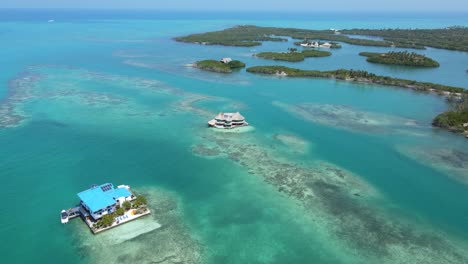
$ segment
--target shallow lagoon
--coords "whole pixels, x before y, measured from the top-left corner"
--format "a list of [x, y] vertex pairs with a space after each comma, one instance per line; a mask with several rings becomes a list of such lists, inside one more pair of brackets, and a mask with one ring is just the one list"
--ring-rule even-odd
[[[467, 143], [465, 139], [432, 129], [429, 122], [433, 116], [447, 107], [442, 98], [401, 89], [326, 80], [285, 79], [252, 75], [242, 72], [231, 75], [211, 74], [182, 66], [205, 57], [242, 56], [249, 64], [264, 63], [250, 57], [251, 50], [241, 48], [209, 47], [175, 43], [169, 38], [185, 33], [223, 28], [245, 20], [187, 20], [128, 20], [85, 21], [48, 24], [37, 22], [0, 23], [0, 28], [13, 40], [1, 43], [4, 61], [17, 61], [0, 76], [4, 84], [0, 105], [20, 118], [16, 120], [8, 119], [9, 127], [0, 129], [0, 163], [7, 202], [1, 213], [1, 236], [11, 238], [0, 250], [6, 260], [20, 262], [64, 260], [80, 263], [99, 262], [111, 256], [114, 262], [150, 261], [198, 263], [361, 263], [365, 260], [377, 259], [386, 263], [445, 263], [466, 263], [468, 186], [448, 167], [466, 163], [464, 158], [450, 159], [436, 150], [443, 147], [446, 153], [459, 153]], [[59, 225], [58, 211], [77, 203], [75, 194], [91, 184], [106, 181], [128, 184], [138, 191], [148, 194], [154, 214], [140, 223], [136, 222], [106, 234], [94, 236], [87, 232], [84, 224], [77, 220], [66, 226]], [[393, 133], [381, 133], [348, 123], [325, 122], [321, 119], [306, 119], [275, 105], [277, 101], [287, 105], [330, 106], [324, 109], [343, 119], [343, 109], [352, 109], [352, 118], [367, 114], [372, 118], [392, 120], [382, 125], [384, 130], [390, 127]], [[242, 133], [219, 133], [206, 128], [206, 121], [220, 111], [228, 111], [240, 109], [254, 127]], [[446, 76], [440, 70], [438, 80], [443, 83], [467, 86], [463, 75]], [[149, 221], [144, 232], [133, 238], [127, 231]], [[19, 44], [28, 61], [6, 51]], [[426, 148], [441, 154], [430, 157], [410, 154]], [[288, 44], [271, 43], [257, 49], [286, 49]], [[386, 74], [401, 77], [407, 73], [381, 68]], [[366, 47], [344, 47], [342, 52], [351, 53]], [[324, 67], [320, 60], [310, 59], [311, 67]], [[10, 217], [34, 210], [34, 217]], [[356, 54], [346, 62], [353, 66], [355, 60], [364, 60]], [[420, 72], [421, 79], [436, 75], [431, 72]], [[461, 57], [449, 51], [439, 51], [450, 57]], [[280, 23], [273, 20], [262, 20], [258, 24]], [[35, 37], [37, 45], [23, 45]], [[339, 27], [338, 22], [328, 22], [329, 27]], [[459, 67], [456, 59], [450, 67]], [[158, 250], [144, 250], [147, 246]]]

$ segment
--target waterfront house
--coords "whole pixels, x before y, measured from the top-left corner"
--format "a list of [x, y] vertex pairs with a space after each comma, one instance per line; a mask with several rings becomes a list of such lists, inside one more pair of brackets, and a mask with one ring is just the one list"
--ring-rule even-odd
[[227, 58], [223, 58], [219, 61], [221, 62], [225, 64], [226, 64], [232, 61], [232, 58], [228, 58], [227, 56]]
[[122, 203], [126, 201], [130, 201], [136, 197], [130, 192], [130, 191], [128, 186], [122, 185], [115, 188], [112, 183], [107, 183], [97, 186], [93, 186], [89, 189], [81, 192], [77, 194], [80, 200], [81, 209], [85, 210], [81, 213], [85, 216], [91, 216], [93, 219], [95, 221], [103, 217], [104, 215], [113, 213], [117, 209], [117, 205], [122, 206]]
[[330, 43], [326, 42], [322, 44], [318, 47], [325, 48], [331, 48], [332, 45]]
[[317, 42], [307, 42], [305, 43], [304, 43], [299, 44], [303, 47], [310, 47], [314, 48], [319, 47], [319, 43]]
[[239, 112], [233, 113], [224, 113], [222, 112], [215, 116], [215, 118], [209, 121], [208, 124], [211, 127], [219, 128], [228, 129], [244, 126], [247, 126], [248, 124], [245, 120], [245, 119]]

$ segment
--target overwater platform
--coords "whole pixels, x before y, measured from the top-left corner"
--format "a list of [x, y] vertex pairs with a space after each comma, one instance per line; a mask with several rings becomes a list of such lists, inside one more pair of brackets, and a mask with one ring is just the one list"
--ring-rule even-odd
[[130, 190], [129, 185], [119, 185], [116, 189], [112, 183], [106, 183], [101, 185], [94, 185], [90, 188], [77, 194], [80, 199], [80, 204], [72, 208], [61, 211], [61, 223], [66, 224], [69, 220], [80, 216], [88, 226], [93, 234], [96, 234], [147, 215], [152, 214], [146, 205], [146, 199], [142, 196], [136, 197]]

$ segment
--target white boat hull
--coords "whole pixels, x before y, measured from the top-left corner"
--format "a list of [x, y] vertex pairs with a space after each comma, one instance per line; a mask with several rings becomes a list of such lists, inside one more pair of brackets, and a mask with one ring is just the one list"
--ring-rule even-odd
[[[62, 210], [61, 213], [61, 223], [64, 224], [68, 223], [69, 219], [68, 215], [66, 210]], [[66, 216], [66, 217], [63, 216], [65, 212]]]

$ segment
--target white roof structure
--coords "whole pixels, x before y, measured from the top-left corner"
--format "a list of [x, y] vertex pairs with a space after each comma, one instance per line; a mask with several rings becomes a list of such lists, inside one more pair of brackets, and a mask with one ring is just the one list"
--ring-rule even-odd
[[223, 63], [228, 63], [232, 61], [232, 58], [226, 57], [227, 58], [222, 58], [220, 61]]
[[320, 47], [328, 47], [326, 48], [333, 46], [329, 43], [327, 42], [322, 44], [321, 43]]
[[230, 121], [234, 120], [237, 121], [241, 121], [246, 119], [238, 112], [234, 113], [225, 113], [221, 112], [214, 118], [217, 120]]

